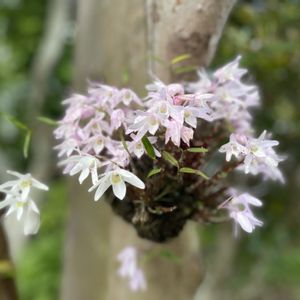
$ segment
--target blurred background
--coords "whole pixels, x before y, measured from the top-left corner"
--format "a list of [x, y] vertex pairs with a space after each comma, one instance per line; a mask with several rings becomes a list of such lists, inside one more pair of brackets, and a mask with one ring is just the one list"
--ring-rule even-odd
[[[215, 299], [258, 300], [295, 300], [300, 299], [300, 163], [300, 0], [256, 0], [250, 1], [239, 1], [235, 7], [226, 26], [212, 68], [223, 64], [240, 54], [244, 57], [241, 64], [249, 69], [252, 79], [260, 88], [262, 99], [262, 109], [255, 111], [255, 125], [259, 133], [265, 128], [273, 133], [274, 138], [280, 141], [280, 152], [287, 155], [288, 159], [282, 166], [286, 179], [286, 185], [269, 184], [268, 189], [261, 192], [265, 205], [257, 214], [266, 224], [250, 236], [244, 234], [233, 242], [226, 238], [231, 232], [231, 227], [220, 230], [219, 224], [199, 228], [206, 273], [206, 277], [199, 292], [199, 298], [208, 299], [213, 292]], [[65, 226], [68, 209], [68, 189], [65, 179], [61, 177], [56, 167], [55, 153], [51, 149], [53, 142], [51, 134], [53, 127], [51, 120], [56, 120], [63, 114], [61, 101], [69, 94], [73, 79], [73, 56], [76, 26], [75, 18], [76, 2], [65, 6], [64, 1], [37, 0], [0, 0], [0, 7], [0, 136], [1, 182], [5, 180], [5, 169], [29, 170], [50, 182], [50, 191], [45, 201], [40, 202], [42, 223], [39, 235], [25, 242], [19, 233], [12, 234], [13, 254], [17, 261], [15, 274], [16, 278], [21, 300], [58, 300], [61, 281]], [[20, 130], [7, 116], [13, 116], [31, 129], [33, 136], [28, 158], [24, 159], [22, 151], [27, 130]], [[51, 118], [39, 121], [36, 116]], [[8, 223], [8, 231], [14, 231]]]

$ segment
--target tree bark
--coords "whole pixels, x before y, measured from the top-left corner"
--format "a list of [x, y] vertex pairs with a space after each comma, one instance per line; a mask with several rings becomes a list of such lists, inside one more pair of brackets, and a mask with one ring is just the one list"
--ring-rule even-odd
[[[102, 80], [111, 85], [124, 86], [123, 73], [129, 78], [126, 84], [141, 93], [146, 82], [152, 79], [147, 79], [148, 70], [167, 82], [185, 78], [171, 71], [169, 63], [172, 58], [182, 54], [190, 53], [190, 60], [183, 63], [192, 63], [196, 65], [207, 65], [213, 56], [219, 38], [228, 15], [235, 1], [223, 0], [198, 1], [192, 0], [180, 1], [170, 0], [160, 1], [150, 0], [143, 2], [139, 0], [124, 1], [110, 0], [81, 0], [79, 4], [75, 76], [75, 90], [85, 91], [86, 79]], [[138, 238], [133, 228], [118, 217], [112, 214], [106, 203], [94, 203], [88, 194], [86, 186], [81, 187], [74, 182], [71, 189], [70, 215], [67, 233], [62, 299], [66, 300], [89, 299], [93, 300], [152, 299], [161, 300], [176, 299], [185, 300], [192, 299], [203, 277], [203, 269], [196, 232], [193, 224], [189, 223], [179, 237], [164, 245], [160, 245]], [[132, 245], [142, 249], [151, 250], [168, 249], [182, 258], [178, 264], [159, 257], [155, 258], [143, 266], [148, 282], [148, 291], [135, 294], [128, 289], [127, 284], [116, 275], [116, 255], [126, 245]], [[167, 62], [167, 66], [158, 64], [154, 59], [147, 59], [155, 57]]]

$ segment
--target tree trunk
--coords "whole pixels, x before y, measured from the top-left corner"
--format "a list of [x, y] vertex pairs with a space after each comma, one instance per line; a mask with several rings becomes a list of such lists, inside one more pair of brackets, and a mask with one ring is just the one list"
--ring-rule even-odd
[[[169, 61], [180, 54], [190, 54], [190, 58], [181, 64], [208, 65], [213, 55], [227, 17], [235, 1], [231, 0], [198, 0], [170, 0], [160, 1], [150, 0], [143, 2], [139, 0], [124, 1], [110, 0], [81, 0], [79, 5], [75, 76], [75, 88], [84, 91], [87, 79], [97, 79], [119, 87], [124, 85], [124, 74], [126, 74], [126, 84], [142, 94], [144, 84], [152, 80], [147, 78], [148, 70], [167, 82], [184, 78], [171, 71]], [[62, 294], [62, 300], [76, 300], [89, 299], [94, 300], [159, 299], [192, 299], [203, 276], [203, 267], [201, 261], [197, 235], [193, 225], [189, 223], [179, 237], [164, 245], [160, 245], [138, 238], [133, 228], [113, 214], [106, 203], [94, 203], [87, 192], [87, 186], [80, 187], [74, 180], [71, 189], [70, 215], [67, 231], [64, 274]], [[118, 252], [128, 245], [132, 245], [142, 249], [167, 249], [181, 257], [181, 263], [175, 263], [157, 256], [143, 266], [148, 282], [148, 290], [143, 293], [133, 294], [128, 288], [126, 283], [116, 275], [117, 264], [115, 260]], [[164, 61], [166, 64], [159, 65], [154, 58]]]

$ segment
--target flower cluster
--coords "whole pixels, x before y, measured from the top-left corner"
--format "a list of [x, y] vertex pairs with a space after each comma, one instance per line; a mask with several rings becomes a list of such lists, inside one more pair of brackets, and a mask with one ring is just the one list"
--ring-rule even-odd
[[48, 191], [48, 187], [42, 183], [32, 177], [31, 174], [26, 174], [24, 175], [17, 172], [11, 171], [7, 171], [8, 174], [12, 175], [17, 177], [17, 179], [6, 182], [0, 185], [0, 192], [5, 194], [4, 200], [0, 202], [0, 209], [8, 207], [6, 214], [6, 216], [15, 213], [18, 221], [23, 221], [24, 225], [24, 235], [36, 234], [39, 228], [40, 224], [40, 214], [35, 202], [31, 199], [30, 194], [32, 188], [36, 188], [41, 190]]
[[[258, 205], [249, 194], [232, 194], [232, 189], [228, 187], [223, 175], [237, 169], [247, 174], [262, 174], [263, 178], [284, 181], [283, 175], [278, 168], [278, 163], [284, 159], [277, 155], [273, 147], [278, 145], [277, 141], [270, 139], [265, 130], [257, 139], [253, 131], [250, 109], [260, 104], [260, 97], [256, 86], [247, 84], [242, 80], [248, 71], [240, 67], [240, 57], [210, 74], [204, 70], [199, 71], [199, 81], [191, 83], [179, 83], [165, 84], [156, 78], [153, 83], [146, 86], [147, 96], [142, 100], [131, 90], [126, 88], [120, 89], [106, 85], [91, 83], [86, 95], [74, 95], [62, 103], [67, 106], [65, 114], [54, 134], [61, 142], [56, 147], [65, 173], [71, 175], [79, 174], [80, 184], [91, 175], [92, 185], [88, 191], [95, 191], [94, 199], [98, 201], [111, 186], [115, 197], [123, 201], [124, 211], [133, 211], [124, 217], [136, 226], [142, 222], [161, 222], [162, 226], [167, 226], [165, 215], [174, 216], [182, 228], [185, 219], [197, 216], [207, 222], [218, 207], [229, 210], [229, 214], [246, 232], [252, 232], [255, 226], [262, 225], [252, 214], [249, 204]], [[226, 153], [226, 159], [222, 168], [210, 177], [203, 172], [203, 167], [209, 163], [217, 152]], [[161, 242], [166, 238], [161, 235], [162, 229], [155, 238]], [[145, 226], [138, 232], [145, 237]], [[196, 203], [202, 202], [202, 211]], [[223, 200], [230, 195], [230, 201]], [[225, 145], [223, 140], [230, 140]], [[116, 203], [117, 208], [122, 204]]]
[[125, 248], [118, 254], [117, 258], [121, 265], [119, 269], [118, 270], [118, 274], [123, 278], [127, 278], [129, 281], [129, 286], [132, 291], [146, 290], [147, 286], [144, 274], [142, 269], [138, 267], [138, 256], [137, 249], [133, 247], [129, 246]]

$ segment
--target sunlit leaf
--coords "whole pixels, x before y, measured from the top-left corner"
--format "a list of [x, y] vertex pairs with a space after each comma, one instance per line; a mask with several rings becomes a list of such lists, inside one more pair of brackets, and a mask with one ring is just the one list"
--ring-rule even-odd
[[178, 168], [179, 168], [179, 164], [178, 162], [173, 155], [166, 151], [163, 151], [162, 154], [163, 159], [164, 159], [170, 163], [172, 165], [177, 167]]
[[147, 178], [148, 178], [160, 173], [161, 172], [161, 168], [155, 168], [153, 169], [148, 173]]
[[46, 125], [57, 126], [58, 124], [58, 122], [57, 121], [47, 117], [41, 116], [36, 118], [38, 119], [36, 120], [38, 120], [43, 123], [48, 124]]
[[197, 153], [204, 153], [208, 152], [208, 149], [203, 147], [194, 147], [187, 149], [188, 152]]
[[180, 74], [189, 73], [197, 70], [199, 68], [196, 66], [186, 66], [182, 67], [174, 68], [173, 72], [176, 74]]
[[23, 148], [23, 154], [26, 159], [28, 156], [29, 149], [31, 138], [31, 131], [27, 131], [26, 135], [25, 136]]
[[177, 56], [171, 60], [171, 64], [176, 64], [182, 61], [189, 59], [191, 56], [192, 55], [187, 53], [185, 54], [184, 54]]

